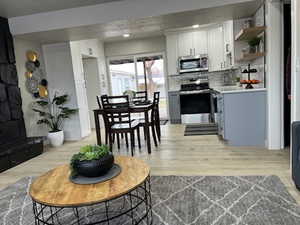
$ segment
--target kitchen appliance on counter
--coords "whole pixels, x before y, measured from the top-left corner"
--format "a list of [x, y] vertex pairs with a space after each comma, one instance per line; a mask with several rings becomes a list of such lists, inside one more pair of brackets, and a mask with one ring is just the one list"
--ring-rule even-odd
[[200, 54], [202, 55], [189, 56], [179, 57], [178, 62], [179, 73], [182, 74], [182, 73], [201, 72], [208, 71], [208, 55], [206, 54]]

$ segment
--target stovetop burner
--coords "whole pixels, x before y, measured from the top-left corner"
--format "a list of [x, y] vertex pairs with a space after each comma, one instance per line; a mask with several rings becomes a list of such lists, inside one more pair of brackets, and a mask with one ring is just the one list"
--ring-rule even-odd
[[186, 91], [201, 90], [205, 90], [210, 89], [209, 87], [209, 83], [205, 83], [207, 82], [203, 83], [198, 83], [200, 84], [195, 83], [183, 84], [182, 83], [180, 91]]

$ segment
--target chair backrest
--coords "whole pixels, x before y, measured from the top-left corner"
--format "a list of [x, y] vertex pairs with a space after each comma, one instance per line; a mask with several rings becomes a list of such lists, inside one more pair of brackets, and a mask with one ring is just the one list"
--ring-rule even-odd
[[102, 95], [101, 98], [102, 107], [105, 109], [110, 108], [116, 108], [129, 107], [129, 97], [127, 95], [115, 96]]
[[101, 100], [101, 96], [96, 96], [97, 102], [100, 110], [101, 108], [102, 110]]
[[152, 121], [160, 119], [158, 118], [159, 116], [159, 104], [160, 96], [160, 92], [154, 92], [153, 97], [152, 109], [151, 114], [151, 119]]
[[131, 128], [131, 114], [129, 104], [129, 97], [126, 95], [122, 96], [101, 96], [101, 100], [104, 113], [103, 115], [104, 119], [108, 125], [110, 127], [116, 124], [128, 124], [128, 127]]
[[159, 105], [160, 97], [160, 92], [154, 92], [153, 97], [153, 103], [157, 105], [158, 106]]
[[134, 96], [133, 101], [143, 101], [141, 102], [146, 101], [148, 100], [148, 96], [147, 91], [139, 91], [135, 92], [135, 98]]

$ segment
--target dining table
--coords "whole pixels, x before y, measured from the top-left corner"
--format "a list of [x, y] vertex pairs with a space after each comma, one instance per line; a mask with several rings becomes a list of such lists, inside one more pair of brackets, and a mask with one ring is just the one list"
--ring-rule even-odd
[[[149, 154], [151, 154], [151, 149], [150, 130], [150, 126], [151, 124], [149, 120], [149, 112], [151, 111], [152, 107], [152, 103], [147, 103], [149, 104], [131, 104], [129, 108], [131, 113], [143, 113], [144, 115], [145, 124], [144, 129], [146, 139], [147, 149]], [[100, 145], [102, 144], [101, 133], [100, 119], [99, 117], [104, 114], [104, 109], [101, 108], [93, 110], [94, 114], [95, 122], [96, 135], [97, 139], [97, 144]]]

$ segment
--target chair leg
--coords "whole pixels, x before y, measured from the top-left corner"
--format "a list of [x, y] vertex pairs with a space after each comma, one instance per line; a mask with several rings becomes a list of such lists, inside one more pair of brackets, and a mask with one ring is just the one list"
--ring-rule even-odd
[[156, 116], [157, 118], [156, 119], [157, 123], [156, 121], [156, 126], [157, 134], [159, 142], [161, 141], [161, 131], [160, 118], [159, 109], [157, 109]]
[[144, 139], [145, 141], [146, 139], [146, 137], [145, 126], [143, 126]]
[[139, 149], [141, 149], [141, 145], [140, 134], [140, 129], [138, 126], [137, 130], [137, 134], [138, 144]]
[[131, 146], [131, 155], [134, 156], [134, 132], [130, 132]]
[[120, 148], [120, 137], [119, 133], [115, 134], [117, 135], [117, 144], [119, 150]]
[[155, 126], [154, 128], [155, 124], [152, 124], [151, 126], [153, 139], [154, 141], [155, 146], [157, 147], [158, 146], [156, 137]]
[[125, 138], [126, 146], [127, 150], [129, 148], [128, 141], [128, 135], [129, 134], [125, 133]]
[[157, 133], [158, 141], [161, 142], [161, 134], [160, 125], [160, 121], [157, 121], [155, 125], [155, 128]]

